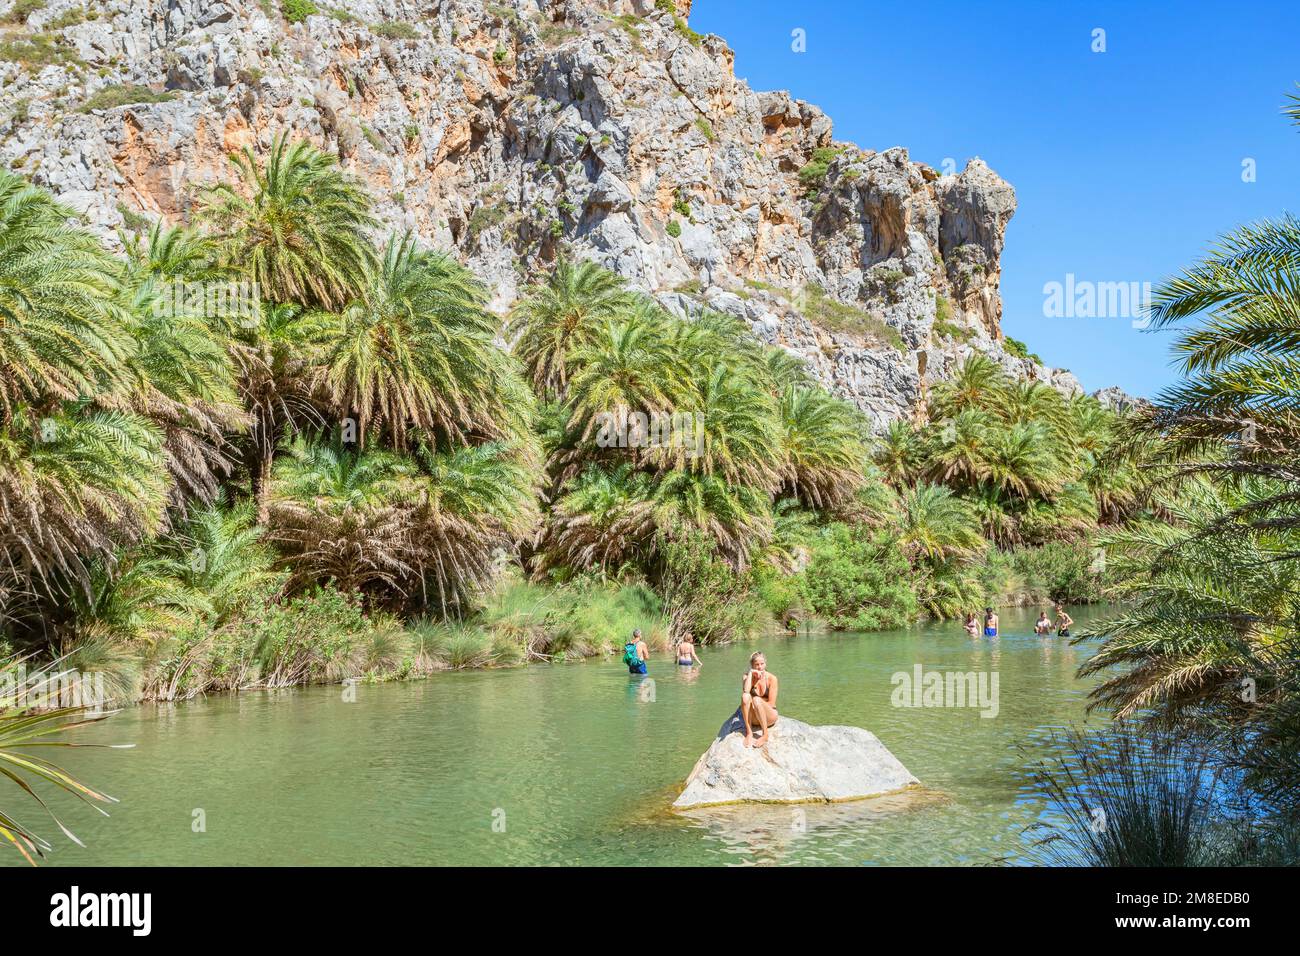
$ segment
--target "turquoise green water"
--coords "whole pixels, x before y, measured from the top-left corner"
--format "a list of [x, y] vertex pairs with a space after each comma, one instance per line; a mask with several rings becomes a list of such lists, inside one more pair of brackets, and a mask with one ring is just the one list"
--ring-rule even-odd
[[[54, 865], [223, 864], [974, 864], [1023, 857], [1022, 829], [1043, 811], [1021, 774], [1028, 757], [1052, 729], [1082, 720], [1086, 686], [1073, 678], [1088, 649], [1031, 635], [1031, 615], [1008, 612], [1000, 640], [970, 640], [956, 622], [872, 635], [816, 635], [702, 650], [704, 668], [694, 673], [652, 659], [653, 699], [613, 660], [506, 670], [439, 674], [424, 682], [357, 686], [353, 703], [338, 686], [223, 697], [174, 705], [130, 709], [89, 730], [87, 740], [135, 743], [132, 750], [76, 750], [59, 756], [69, 770], [121, 799], [108, 820], [75, 808], [64, 817], [87, 846], [79, 849], [25, 806], [22, 817], [52, 839]], [[802, 809], [749, 808], [684, 817], [665, 810], [737, 701], [739, 681], [751, 650], [762, 648], [781, 683], [780, 712], [814, 724], [852, 724], [872, 730], [928, 788], [924, 795]], [[998, 672], [998, 716], [984, 717], [974, 708], [908, 708], [893, 706], [891, 676], [921, 663], [926, 670]], [[1081, 626], [1091, 613], [1081, 608], [1073, 613]]]

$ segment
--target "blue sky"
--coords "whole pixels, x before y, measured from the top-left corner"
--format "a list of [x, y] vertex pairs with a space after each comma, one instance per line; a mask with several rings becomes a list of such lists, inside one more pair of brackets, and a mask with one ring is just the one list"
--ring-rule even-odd
[[[1113, 384], [1148, 397], [1178, 377], [1169, 360], [1170, 334], [1137, 331], [1129, 318], [1045, 318], [1043, 286], [1073, 273], [1081, 282], [1158, 282], [1190, 264], [1222, 233], [1244, 222], [1300, 211], [1300, 133], [1279, 112], [1300, 76], [1300, 2], [1202, 3], [930, 2], [914, 4], [820, 0], [697, 0], [690, 19], [693, 29], [722, 35], [736, 52], [736, 72], [756, 89], [783, 89], [824, 109], [834, 119], [835, 137], [874, 149], [905, 145], [914, 159], [937, 166], [951, 156], [959, 168], [977, 154], [1017, 189], [1019, 208], [1009, 227], [1003, 261], [1004, 332], [1024, 341], [1050, 364], [1071, 369], [1089, 390]], [[807, 52], [793, 53], [791, 31], [805, 30]], [[1091, 52], [1095, 28], [1105, 29], [1106, 52]], [[1243, 159], [1254, 159], [1256, 181], [1243, 183]]]

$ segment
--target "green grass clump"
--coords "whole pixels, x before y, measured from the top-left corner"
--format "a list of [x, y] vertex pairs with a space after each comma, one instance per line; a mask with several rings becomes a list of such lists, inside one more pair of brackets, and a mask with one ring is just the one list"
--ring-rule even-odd
[[640, 35], [639, 29], [641, 22], [640, 18], [632, 14], [623, 14], [613, 18], [613, 23], [627, 34], [631, 40], [634, 49], [640, 52], [645, 52], [645, 47]]
[[967, 327], [951, 321], [944, 321], [936, 320], [933, 326], [934, 333], [961, 342], [966, 342], [974, 335], [973, 331]]
[[670, 220], [665, 228], [668, 235], [674, 238], [679, 238], [681, 234], [682, 230], [679, 220]]
[[115, 84], [101, 88], [90, 96], [80, 107], [80, 111], [84, 113], [94, 110], [109, 109], [122, 106], [151, 103], [165, 102], [175, 99], [175, 94], [169, 91], [156, 92], [145, 86], [134, 84]]
[[805, 288], [805, 314], [814, 324], [829, 330], [865, 337], [890, 346], [901, 352], [905, 351], [905, 344], [900, 334], [881, 319], [862, 309], [842, 303], [832, 298], [819, 285], [811, 284]]
[[413, 24], [402, 21], [381, 21], [370, 26], [371, 32], [379, 36], [389, 39], [398, 39], [402, 40], [417, 39], [421, 36], [420, 32]]
[[16, 0], [13, 6], [0, 19], [3, 23], [13, 24], [24, 23], [31, 14], [43, 9], [46, 5], [45, 0]]
[[17, 35], [0, 42], [0, 60], [15, 62], [27, 67], [43, 67], [49, 65], [85, 65], [68, 47], [62, 45], [58, 39], [48, 34]]
[[280, 5], [281, 11], [286, 21], [294, 24], [304, 22], [308, 17], [320, 13], [319, 9], [312, 0], [281, 0]]
[[564, 25], [551, 22], [543, 22], [538, 29], [540, 38], [545, 46], [549, 48], [556, 47], [579, 35], [580, 31]]

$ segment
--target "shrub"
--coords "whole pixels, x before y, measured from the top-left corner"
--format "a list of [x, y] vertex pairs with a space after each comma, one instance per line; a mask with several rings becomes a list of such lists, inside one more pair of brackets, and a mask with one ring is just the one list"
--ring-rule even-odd
[[812, 160], [799, 170], [798, 176], [806, 191], [806, 198], [813, 199], [820, 190], [825, 180], [830, 164], [842, 150], [832, 147], [821, 147], [814, 150]]
[[168, 91], [156, 92], [145, 86], [134, 84], [112, 84], [96, 91], [80, 106], [80, 111], [84, 113], [94, 110], [109, 109], [129, 105], [164, 102], [174, 99], [174, 93]]
[[183, 699], [209, 692], [333, 682], [368, 675], [379, 677], [397, 676], [410, 642], [395, 619], [384, 615], [366, 615], [357, 599], [332, 588], [322, 588], [285, 602], [264, 601], [253, 608], [251, 612], [215, 629], [199, 623], [175, 638], [169, 646], [157, 650], [143, 690], [144, 699]]
[[864, 527], [835, 523], [826, 527], [813, 542], [810, 562], [800, 576], [800, 592], [805, 607], [833, 629], [863, 631], [885, 630], [905, 626], [917, 614], [917, 601], [909, 585], [909, 565], [893, 538], [889, 534]]
[[676, 220], [670, 220], [665, 228], [668, 235], [674, 238], [680, 237], [682, 231], [680, 223]]
[[675, 541], [661, 540], [664, 570], [660, 587], [672, 637], [677, 638], [689, 630], [700, 644], [727, 643], [750, 635], [756, 628], [762, 608], [761, 598], [753, 590], [750, 576], [735, 570], [716, 554], [711, 538], [697, 532], [682, 540]]
[[936, 334], [947, 337], [959, 342], [964, 342], [970, 339], [974, 333], [970, 328], [953, 322], [936, 320], [933, 326], [933, 330]]
[[82, 64], [81, 60], [69, 49], [60, 45], [57, 38], [43, 34], [18, 35], [0, 42], [0, 59], [19, 63], [25, 66], [42, 67], [53, 64]]
[[281, 13], [289, 23], [300, 23], [304, 21], [310, 16], [318, 14], [319, 10], [312, 0], [280, 0]]
[[1023, 546], [1010, 551], [990, 550], [975, 571], [984, 592], [985, 603], [1016, 606], [1032, 604], [1069, 603], [1090, 603], [1102, 600], [1108, 580], [1097, 565], [1095, 551], [1087, 541], [1054, 541], [1038, 546]]
[[370, 26], [371, 32], [378, 36], [390, 39], [406, 40], [419, 38], [421, 34], [413, 24], [402, 21], [381, 21]]
[[1015, 357], [1032, 361], [1038, 364], [1044, 364], [1041, 358], [1036, 354], [1029, 352], [1027, 345], [1021, 341], [1007, 335], [1004, 340], [1003, 345], [1006, 352]]
[[415, 662], [426, 668], [468, 668], [509, 666], [541, 660], [560, 661], [616, 652], [634, 629], [640, 628], [649, 646], [659, 649], [666, 647], [668, 627], [659, 598], [644, 584], [613, 585], [584, 577], [558, 587], [543, 587], [508, 574], [485, 598], [483, 607], [468, 619], [458, 622], [419, 621], [411, 626]]
[[45, 0], [15, 0], [13, 6], [1, 18], [5, 23], [16, 24], [25, 22], [30, 15], [44, 8], [46, 4]]

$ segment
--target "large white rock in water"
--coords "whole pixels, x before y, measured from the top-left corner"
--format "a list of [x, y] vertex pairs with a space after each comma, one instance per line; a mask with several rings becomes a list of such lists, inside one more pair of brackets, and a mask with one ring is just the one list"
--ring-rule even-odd
[[812, 726], [782, 714], [766, 747], [744, 748], [743, 731], [738, 712], [728, 721], [689, 775], [684, 789], [673, 805], [677, 809], [740, 802], [795, 802], [852, 800], [894, 792], [920, 783], [871, 732], [852, 726]]

